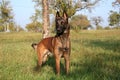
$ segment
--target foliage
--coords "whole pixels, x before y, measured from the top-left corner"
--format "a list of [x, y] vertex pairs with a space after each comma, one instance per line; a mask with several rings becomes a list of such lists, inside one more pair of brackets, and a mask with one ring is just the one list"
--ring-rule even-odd
[[98, 30], [102, 30], [103, 28], [103, 27], [99, 25], [95, 28]]
[[71, 48], [71, 52], [70, 63], [71, 61], [70, 74], [68, 75], [66, 75], [64, 70], [64, 61], [65, 60], [61, 59], [61, 72], [60, 76], [55, 75], [55, 63], [54, 58], [50, 58], [44, 66], [43, 65], [40, 71], [36, 71], [35, 69], [37, 60], [37, 55], [30, 45], [34, 42], [39, 42], [41, 38], [42, 38], [40, 33], [33, 32], [29, 33], [31, 32], [25, 33], [27, 32], [20, 33], [22, 32], [16, 33], [0, 33], [0, 80], [120, 80], [120, 36], [120, 31], [118, 30], [92, 30], [87, 31], [87, 30], [80, 31], [76, 33], [76, 32], [71, 30], [71, 44], [72, 44]]
[[72, 17], [70, 22], [71, 26], [71, 28], [76, 29], [76, 30], [79, 29], [88, 29], [86, 28], [90, 27], [90, 21], [88, 20], [86, 15], [77, 15]]
[[55, 21], [52, 21], [52, 23], [50, 29], [52, 33], [55, 33]]
[[4, 28], [1, 24], [0, 26], [0, 32], [3, 32], [4, 30]]
[[93, 24], [97, 25], [96, 26], [100, 24], [103, 20], [100, 16], [96, 17], [92, 17]]
[[30, 18], [32, 22], [34, 22], [39, 21], [40, 23], [41, 15], [41, 11], [38, 9], [36, 9], [35, 11], [35, 15], [34, 13]]
[[25, 31], [20, 25], [16, 25], [15, 29], [17, 32], [21, 32]]
[[111, 28], [108, 26], [107, 25], [104, 29], [106, 30], [110, 30]]
[[113, 27], [112, 29], [120, 29], [120, 26], [115, 26], [117, 27]]
[[[40, 13], [41, 12], [40, 8], [41, 10], [40, 6], [41, 7], [42, 4], [42, 22], [43, 32], [42, 30], [43, 34], [43, 38], [49, 37], [50, 35], [50, 28], [49, 30], [50, 26], [49, 13], [49, 0], [40, 0], [42, 1], [38, 0], [34, 0], [32, 1], [36, 3], [36, 7], [40, 9], [38, 9], [37, 10], [36, 14], [38, 11]], [[38, 16], [37, 14], [36, 17]]]
[[[77, 11], [79, 11], [83, 9], [88, 9], [89, 10], [101, 0], [95, 0], [91, 1], [87, 0], [49, 0], [49, 4], [48, 4], [50, 7], [49, 12], [53, 14], [55, 14], [56, 10], [60, 11], [61, 15], [63, 12], [64, 9], [68, 14], [68, 17], [72, 17], [76, 12]], [[36, 3], [35, 8], [37, 6], [39, 11], [41, 11], [41, 7], [40, 9], [42, 2], [43, 1], [38, 0], [34, 0], [32, 1]], [[38, 16], [42, 14], [40, 12], [40, 14]]]
[[[40, 31], [41, 27], [42, 27], [42, 23], [40, 23], [41, 15], [40, 17], [41, 11], [39, 9], [35, 9], [35, 14], [30, 17], [31, 21], [31, 23], [27, 24], [26, 27], [28, 31], [32, 31], [36, 32]], [[36, 0], [32, 0], [34, 1]]]
[[116, 0], [111, 4], [114, 6], [120, 6], [120, 0]]
[[28, 24], [27, 23], [26, 28], [28, 31], [32, 31], [37, 32], [41, 30], [39, 29], [43, 26], [40, 25], [43, 25], [39, 22], [33, 22]]
[[120, 26], [119, 23], [120, 25], [120, 14], [116, 12], [111, 11], [111, 13], [109, 17], [109, 25], [112, 26], [116, 26], [114, 25], [119, 26]]
[[[62, 15], [63, 11], [66, 11], [68, 15], [67, 15], [69, 18], [75, 14], [77, 10], [78, 11], [84, 9], [89, 9], [101, 0], [91, 0], [93, 1], [85, 0], [31, 0], [36, 3], [36, 7], [37, 6], [40, 13], [41, 6], [42, 4], [42, 16], [43, 20], [42, 18], [43, 24], [42, 23], [43, 29], [43, 38], [48, 37], [50, 32], [49, 29], [50, 31], [50, 22], [49, 19], [50, 21], [49, 16], [50, 11], [56, 12], [56, 10], [60, 12]], [[37, 14], [36, 17], [38, 16]]]
[[96, 4], [101, 0], [92, 0], [94, 1], [86, 0], [49, 0], [51, 1], [50, 5], [51, 3], [52, 9], [58, 10], [62, 13], [64, 11], [66, 11], [68, 13], [68, 17], [72, 17], [76, 12], [77, 11], [79, 11], [83, 9], [88, 9], [89, 10]]
[[[101, 0], [95, 0], [91, 1], [87, 0], [47, 0], [49, 1], [49, 5], [48, 3], [50, 10], [49, 8], [50, 11], [49, 12], [53, 14], [54, 12], [54, 10], [59, 10], [61, 13], [61, 15], [64, 9], [68, 14], [69, 17], [73, 16], [76, 12], [77, 11], [84, 9], [88, 9], [89, 10]], [[43, 1], [37, 0], [31, 0], [36, 3], [35, 7], [39, 7], [39, 9], [40, 9], [42, 2]]]
[[36, 22], [37, 20], [39, 23], [42, 17], [42, 10], [41, 1], [39, 0], [32, 0], [35, 4], [34, 9], [35, 7], [35, 12], [30, 18], [32, 22]]
[[12, 22], [10, 23], [9, 24], [9, 30], [12, 31], [16, 31], [16, 29], [13, 22]]
[[4, 26], [4, 30], [8, 30], [6, 26], [8, 24], [12, 22], [13, 22], [13, 18], [12, 7], [10, 5], [10, 1], [6, 0], [1, 0], [0, 3], [0, 25], [2, 23], [3, 28]]
[[0, 2], [0, 6], [1, 16], [4, 20], [2, 21], [8, 21], [6, 20], [11, 21], [9, 20], [13, 18], [12, 13], [11, 14], [12, 9], [10, 5], [10, 2], [5, 0], [3, 0]]
[[95, 17], [92, 17], [92, 21], [93, 23], [96, 27], [96, 29], [102, 29], [102, 26], [100, 26], [100, 23], [103, 22], [103, 19], [99, 16]]

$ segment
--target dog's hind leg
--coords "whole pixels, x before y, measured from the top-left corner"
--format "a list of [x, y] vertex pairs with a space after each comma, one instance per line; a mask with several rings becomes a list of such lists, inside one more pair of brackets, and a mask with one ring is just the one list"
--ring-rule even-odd
[[37, 50], [38, 61], [37, 65], [40, 69], [41, 68], [43, 60], [43, 57], [44, 53], [43, 55], [44, 50], [40, 48], [38, 49]]
[[42, 55], [39, 51], [37, 54], [38, 54], [38, 60], [37, 65], [40, 69], [42, 65]]
[[44, 64], [47, 60], [48, 58], [49, 53], [48, 55], [49, 51], [48, 50], [44, 50], [42, 63]]
[[48, 50], [46, 49], [39, 49], [38, 53], [37, 51], [38, 55], [38, 66], [41, 67], [43, 63], [45, 63], [48, 57]]

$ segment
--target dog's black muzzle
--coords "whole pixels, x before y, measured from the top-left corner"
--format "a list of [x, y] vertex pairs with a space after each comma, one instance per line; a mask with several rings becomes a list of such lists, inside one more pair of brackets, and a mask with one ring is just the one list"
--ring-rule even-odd
[[64, 32], [66, 28], [64, 26], [60, 26], [59, 28], [58, 26], [56, 30], [57, 34], [61, 34], [64, 33]]

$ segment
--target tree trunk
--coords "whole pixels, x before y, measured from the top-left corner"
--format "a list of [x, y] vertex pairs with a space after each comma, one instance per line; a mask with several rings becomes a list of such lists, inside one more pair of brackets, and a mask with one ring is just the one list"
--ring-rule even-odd
[[5, 22], [3, 26], [4, 28], [4, 32], [6, 32], [6, 27]]
[[6, 23], [6, 32], [10, 32], [9, 27], [9, 23]]
[[49, 36], [50, 30], [49, 32], [50, 28], [49, 30], [50, 26], [49, 15], [49, 9], [48, 0], [42, 0], [43, 14], [42, 12], [43, 18], [43, 38], [49, 37]]

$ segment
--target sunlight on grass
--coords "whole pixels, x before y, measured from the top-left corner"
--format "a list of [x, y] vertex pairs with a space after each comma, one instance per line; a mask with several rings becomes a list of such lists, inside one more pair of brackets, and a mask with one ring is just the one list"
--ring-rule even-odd
[[55, 62], [53, 58], [50, 58], [40, 71], [35, 71], [37, 57], [36, 52], [32, 49], [31, 44], [31, 43], [35, 42], [39, 42], [41, 39], [41, 33], [30, 33], [25, 32], [21, 33], [0, 33], [0, 80], [119, 80], [120, 78], [120, 35], [120, 31], [118, 30], [102, 30], [94, 31], [96, 30], [90, 31], [85, 31], [87, 30], [76, 32], [71, 30], [71, 45], [72, 43], [71, 50], [71, 55], [70, 60], [71, 62], [70, 73], [69, 75], [65, 75], [64, 62], [63, 58], [61, 61], [61, 74], [59, 77], [55, 75]]

